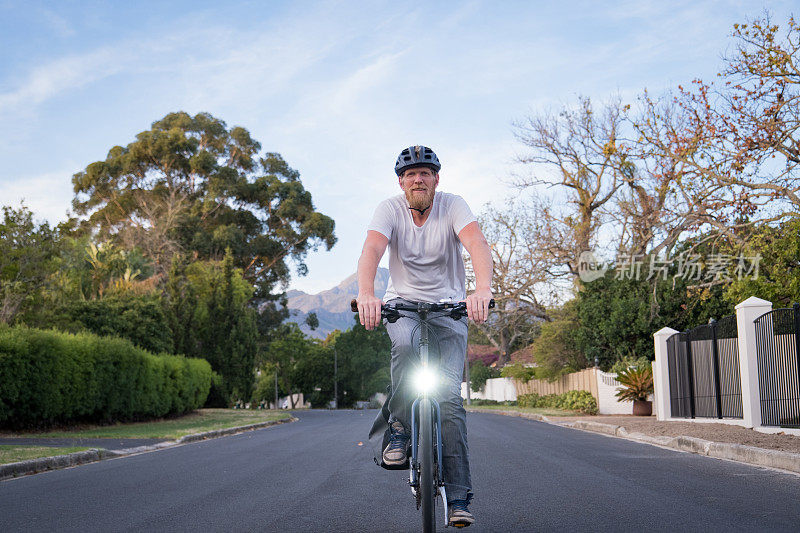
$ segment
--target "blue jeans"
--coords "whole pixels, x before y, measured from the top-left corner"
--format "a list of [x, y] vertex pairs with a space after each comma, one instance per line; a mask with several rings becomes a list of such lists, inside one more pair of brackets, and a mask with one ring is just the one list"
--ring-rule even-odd
[[[461, 389], [467, 345], [467, 318], [457, 321], [445, 316], [426, 320], [429, 327], [429, 360], [432, 365], [438, 364], [438, 370], [441, 380], [434, 395], [441, 407], [443, 449], [442, 454], [444, 482], [448, 500], [463, 500], [471, 490], [465, 411], [462, 404]], [[408, 431], [411, 427], [411, 406], [417, 394], [412, 382], [419, 360], [418, 347], [420, 330], [418, 317], [412, 312], [392, 323], [384, 322], [392, 343], [391, 362], [392, 395], [389, 400], [390, 422], [400, 421]], [[403, 299], [394, 299], [390, 303], [400, 303]]]

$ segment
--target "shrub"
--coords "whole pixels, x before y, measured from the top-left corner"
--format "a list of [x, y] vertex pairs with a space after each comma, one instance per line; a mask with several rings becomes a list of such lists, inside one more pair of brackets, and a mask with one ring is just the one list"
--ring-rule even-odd
[[573, 390], [560, 395], [560, 399], [558, 407], [564, 409], [573, 410], [588, 414], [596, 414], [598, 410], [597, 403], [594, 397], [587, 391], [579, 391]]
[[514, 401], [501, 401], [486, 399], [471, 399], [471, 406], [495, 406], [499, 405], [506, 406], [514, 406], [518, 403]]
[[210, 365], [205, 361], [166, 354], [154, 355], [121, 338], [101, 337], [87, 333], [73, 334], [19, 327], [0, 328], [0, 425], [12, 427], [31, 427], [78, 421], [99, 421], [106, 422], [132, 420], [187, 412], [202, 406], [208, 394], [212, 377]]
[[598, 410], [595, 398], [587, 391], [569, 391], [560, 395], [552, 394], [541, 396], [537, 394], [525, 394], [518, 396], [517, 403], [520, 407], [541, 408], [555, 408], [569, 410], [573, 410], [588, 414], [596, 414]]
[[103, 336], [118, 336], [129, 340], [134, 344], [146, 350], [156, 353], [173, 351], [172, 333], [168, 325], [161, 302], [157, 297], [151, 295], [135, 297], [112, 297], [103, 299], [71, 302], [56, 310], [53, 319], [57, 329], [73, 332], [85, 331]]
[[527, 366], [520, 363], [516, 363], [511, 365], [507, 365], [501, 369], [501, 377], [507, 377], [515, 379], [525, 383], [536, 377], [536, 368]]
[[495, 368], [485, 366], [479, 359], [470, 363], [470, 374], [471, 388], [473, 392], [478, 392], [484, 389], [486, 382], [488, 379], [500, 377], [500, 371]]

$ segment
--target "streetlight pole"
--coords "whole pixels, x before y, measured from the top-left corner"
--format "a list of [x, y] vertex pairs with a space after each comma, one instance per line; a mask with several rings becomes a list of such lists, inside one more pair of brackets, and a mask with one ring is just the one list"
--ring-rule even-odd
[[338, 410], [338, 383], [337, 379], [338, 365], [338, 357], [336, 348], [334, 345], [334, 397], [333, 408]]
[[466, 388], [466, 396], [467, 406], [471, 405], [471, 391], [470, 372], [469, 359], [468, 354], [465, 358], [465, 366]]
[[275, 378], [274, 382], [275, 394], [275, 409], [277, 410], [279, 409], [278, 400], [278, 367], [276, 363], [274, 371]]

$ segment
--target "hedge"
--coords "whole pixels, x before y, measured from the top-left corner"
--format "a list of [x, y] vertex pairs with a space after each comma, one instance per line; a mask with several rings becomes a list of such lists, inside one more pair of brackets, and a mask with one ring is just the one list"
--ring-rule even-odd
[[574, 410], [589, 414], [596, 414], [598, 411], [597, 402], [590, 392], [586, 391], [577, 391], [573, 390], [562, 394], [551, 394], [543, 396], [534, 393], [519, 395], [517, 401], [518, 406], [522, 407], [543, 408], [554, 408], [570, 410]]
[[208, 361], [167, 354], [155, 355], [135, 346], [129, 341], [113, 337], [102, 337], [88, 333], [69, 334], [52, 330], [42, 330], [18, 326], [13, 327], [1, 326], [0, 331], [0, 426], [17, 427], [32, 427], [79, 421], [97, 421], [108, 422], [134, 420], [188, 412], [203, 405], [208, 394], [212, 378], [212, 371]]

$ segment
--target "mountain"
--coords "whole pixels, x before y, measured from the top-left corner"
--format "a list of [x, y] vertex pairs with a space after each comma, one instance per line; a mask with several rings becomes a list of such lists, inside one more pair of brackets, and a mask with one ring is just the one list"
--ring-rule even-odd
[[[358, 295], [357, 274], [352, 274], [335, 287], [315, 294], [309, 294], [302, 291], [294, 290], [287, 291], [286, 295], [291, 316], [288, 320], [299, 324], [302, 331], [309, 336], [316, 338], [324, 338], [335, 329], [348, 330], [355, 324], [354, 314], [350, 309], [350, 301]], [[375, 295], [381, 299], [386, 291], [389, 275], [388, 269], [378, 268], [375, 281]], [[320, 324], [313, 332], [305, 322], [307, 315], [312, 312], [316, 314]]]

